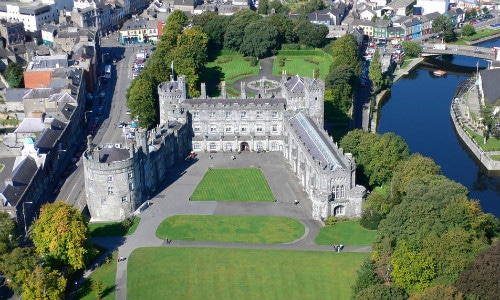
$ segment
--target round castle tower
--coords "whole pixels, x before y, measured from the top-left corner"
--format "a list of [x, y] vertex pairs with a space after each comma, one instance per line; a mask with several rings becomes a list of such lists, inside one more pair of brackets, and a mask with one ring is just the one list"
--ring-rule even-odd
[[88, 136], [88, 147], [83, 156], [83, 160], [85, 179], [85, 185], [87, 200], [87, 204], [93, 221], [121, 221], [131, 215], [141, 205], [141, 181], [139, 161], [133, 145], [128, 149], [123, 148], [119, 145], [105, 145], [102, 147], [97, 147], [92, 144], [92, 137]]

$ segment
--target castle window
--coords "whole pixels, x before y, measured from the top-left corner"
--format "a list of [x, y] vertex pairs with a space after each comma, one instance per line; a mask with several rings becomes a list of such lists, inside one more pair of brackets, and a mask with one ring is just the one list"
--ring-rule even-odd
[[261, 126], [257, 126], [259, 127], [256, 127], [256, 131], [259, 133], [262, 133], [263, 132], [263, 128]]
[[113, 177], [111, 176], [107, 176], [107, 182], [112, 182], [113, 181]]
[[277, 124], [273, 124], [272, 127], [272, 132], [276, 133], [278, 130], [278, 125]]
[[277, 151], [278, 149], [278, 143], [274, 142], [272, 143], [271, 144], [271, 150], [273, 151]]
[[131, 172], [128, 173], [128, 178], [131, 179], [133, 178], [133, 173]]
[[341, 192], [340, 190], [341, 194], [341, 198], [345, 198], [345, 187], [343, 186], [341, 186]]
[[216, 112], [212, 111], [211, 111], [209, 115], [210, 119], [215, 119], [216, 116]]
[[345, 211], [344, 206], [337, 206], [336, 208], [335, 206], [334, 213], [335, 216], [340, 215], [344, 215], [345, 213]]
[[217, 128], [216, 125], [211, 125], [210, 128], [210, 133], [216, 133], [217, 132]]
[[215, 142], [211, 142], [209, 145], [210, 150], [216, 150], [217, 148], [217, 144]]
[[279, 115], [277, 111], [273, 111], [272, 113], [272, 117], [273, 119], [277, 119], [279, 116]]
[[195, 119], [199, 118], [199, 111], [195, 111], [194, 113], [193, 111], [193, 118], [197, 118]]
[[241, 119], [246, 119], [247, 117], [247, 112], [246, 111], [242, 111], [240, 117], [241, 115]]
[[199, 150], [200, 148], [200, 143], [193, 143], [193, 149], [195, 150]]
[[194, 127], [194, 132], [200, 132], [200, 128], [201, 127], [198, 126]]
[[256, 144], [257, 150], [263, 150], [263, 143], [261, 142], [257, 142]]
[[262, 119], [262, 111], [257, 111], [256, 114], [256, 118], [258, 119]]
[[108, 187], [108, 195], [113, 195], [113, 187]]
[[231, 133], [232, 131], [232, 127], [230, 126], [226, 127], [225, 128], [225, 132], [227, 133]]
[[134, 190], [134, 184], [133, 183], [129, 183], [129, 190], [132, 191]]
[[127, 196], [122, 196], [121, 201], [123, 202], [127, 202]]
[[229, 112], [225, 112], [225, 119], [231, 119], [232, 113], [233, 112], [227, 111]]
[[241, 133], [247, 133], [247, 128], [245, 127], [241, 127], [241, 131], [240, 129]]

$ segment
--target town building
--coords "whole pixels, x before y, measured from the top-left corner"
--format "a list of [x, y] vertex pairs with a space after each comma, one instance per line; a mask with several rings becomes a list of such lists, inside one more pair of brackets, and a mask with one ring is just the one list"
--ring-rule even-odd
[[[364, 187], [355, 184], [356, 165], [353, 157], [338, 147], [323, 129], [324, 115], [324, 82], [319, 79], [283, 75], [280, 81], [263, 79], [242, 84], [240, 97], [228, 98], [225, 83], [221, 82], [221, 98], [207, 97], [205, 83], [201, 87], [201, 97], [189, 99], [184, 75], [158, 85], [160, 126], [150, 131], [139, 130], [135, 132], [137, 142], [128, 147], [121, 145], [104, 145], [97, 148], [89, 139], [89, 146], [84, 156], [84, 163], [87, 203], [93, 221], [119, 221], [130, 215], [160, 187], [170, 167], [178, 161], [184, 159], [191, 152], [280, 151], [312, 201], [313, 218], [323, 220], [331, 216], [346, 217], [360, 217], [362, 205], [366, 192]], [[246, 88], [256, 91], [256, 97], [247, 97]]]

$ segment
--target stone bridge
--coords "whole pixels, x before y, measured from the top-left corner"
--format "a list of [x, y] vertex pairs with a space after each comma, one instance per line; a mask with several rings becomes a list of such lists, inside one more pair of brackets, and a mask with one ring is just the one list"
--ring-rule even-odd
[[490, 48], [472, 46], [464, 45], [451, 45], [445, 44], [443, 47], [443, 44], [423, 44], [421, 50], [421, 56], [432, 56], [445, 54], [460, 55], [472, 57], [479, 58], [492, 61], [494, 58], [494, 49]]

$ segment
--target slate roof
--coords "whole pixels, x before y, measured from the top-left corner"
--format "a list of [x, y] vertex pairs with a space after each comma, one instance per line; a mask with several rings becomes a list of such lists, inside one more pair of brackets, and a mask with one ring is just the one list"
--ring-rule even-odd
[[486, 70], [481, 70], [480, 73], [482, 85], [483, 94], [487, 103], [494, 104], [498, 100], [500, 100], [500, 86], [499, 82], [500, 76], [500, 69], [488, 69]]
[[45, 124], [42, 122], [41, 118], [25, 118], [19, 125], [14, 132], [17, 133], [33, 133], [40, 132], [45, 128]]
[[130, 158], [130, 155], [129, 150], [112, 146], [113, 147], [105, 147], [99, 150], [99, 161], [102, 163], [109, 163], [117, 161], [123, 161]]
[[6, 102], [15, 102], [22, 101], [22, 100], [24, 97], [31, 89], [18, 88], [12, 89], [14, 88], [8, 88], [6, 91]]
[[333, 143], [322, 130], [320, 130], [312, 120], [301, 112], [298, 113], [289, 120], [290, 125], [299, 137], [301, 141], [309, 151], [309, 154], [314, 158], [320, 161], [322, 165], [329, 165], [331, 170], [333, 170], [338, 167], [346, 169], [345, 163], [340, 159]]
[[431, 12], [433, 13], [426, 14], [421, 17], [423, 23], [424, 22], [429, 22], [429, 21], [431, 22], [442, 14], [438, 13], [440, 12]]
[[12, 184], [14, 186], [27, 186], [31, 181], [35, 174], [38, 169], [38, 167], [33, 157], [27, 156], [24, 160], [19, 163], [14, 169], [11, 176]]
[[298, 75], [294, 75], [296, 76], [292, 76], [285, 84], [285, 88], [288, 90], [293, 92], [302, 91], [304, 90], [304, 80]]

